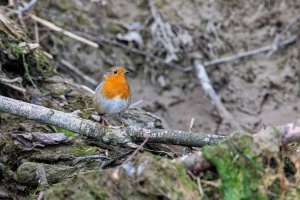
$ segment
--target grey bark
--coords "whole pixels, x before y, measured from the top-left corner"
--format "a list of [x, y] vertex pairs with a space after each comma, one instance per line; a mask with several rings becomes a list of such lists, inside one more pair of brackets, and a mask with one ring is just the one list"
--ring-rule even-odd
[[124, 145], [129, 142], [143, 141], [145, 138], [149, 137], [149, 142], [156, 143], [172, 144], [186, 146], [200, 147], [217, 143], [218, 141], [227, 139], [226, 136], [215, 135], [202, 133], [191, 133], [186, 131], [174, 130], [154, 129], [140, 128], [132, 126], [127, 128], [111, 127], [100, 128], [100, 124], [89, 120], [83, 119], [72, 113], [66, 113], [41, 106], [32, 104], [6, 97], [0, 95], [0, 111], [23, 117], [29, 119], [63, 128], [81, 135], [100, 140], [106, 143], [117, 145]]

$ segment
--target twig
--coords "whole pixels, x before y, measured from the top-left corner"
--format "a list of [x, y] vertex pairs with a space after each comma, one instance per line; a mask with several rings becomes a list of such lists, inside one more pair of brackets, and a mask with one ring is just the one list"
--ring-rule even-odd
[[[223, 49], [226, 48], [224, 43], [222, 39], [221, 39], [219, 34], [217, 30], [217, 29], [212, 21], [211, 21], [209, 22], [208, 23], [206, 29], [207, 32], [212, 32], [214, 35], [217, 41], [221, 46]], [[215, 53], [212, 54], [215, 55]]]
[[221, 118], [224, 120], [229, 122], [232, 126], [234, 128], [240, 129], [241, 128], [240, 126], [233, 117], [227, 110], [222, 103], [219, 96], [217, 94], [211, 84], [207, 74], [205, 68], [201, 62], [197, 59], [195, 59], [194, 63], [196, 70], [197, 76], [204, 91], [209, 97], [213, 105], [215, 105]]
[[34, 15], [30, 15], [31, 18], [36, 21], [53, 30], [61, 33], [67, 36], [84, 43], [91, 46], [95, 48], [97, 48], [100, 46], [96, 43], [91, 41], [77, 35], [75, 35], [75, 34], [65, 30], [48, 21], [45, 20]]
[[94, 86], [97, 86], [98, 82], [92, 78], [83, 73], [83, 72], [67, 61], [63, 59], [61, 59], [61, 63], [66, 67], [73, 72], [78, 76], [87, 82]]
[[[192, 132], [192, 128], [194, 123], [194, 118], [191, 118], [191, 120], [190, 124], [189, 129], [188, 129], [190, 133]], [[182, 151], [181, 156], [187, 155], [186, 154], [187, 147], [185, 146]]]
[[[245, 52], [239, 53], [235, 55], [227, 57], [214, 60], [205, 62], [203, 64], [204, 67], [208, 67], [209, 66], [218, 64], [226, 62], [230, 62], [241, 58], [258, 54], [268, 51], [272, 50], [273, 49], [273, 45], [270, 45], [263, 47], [253, 50]], [[285, 46], [294, 43], [297, 39], [299, 37], [295, 36], [292, 36], [292, 37], [283, 41], [278, 43], [278, 47], [283, 46]]]
[[132, 150], [131, 150], [127, 152], [123, 154], [122, 154], [116, 158], [111, 160], [102, 162], [102, 163], [99, 168], [99, 170], [101, 170], [107, 167], [116, 162], [116, 161], [121, 159], [125, 157], [133, 152]]
[[42, 191], [40, 192], [39, 193], [37, 200], [44, 200], [44, 191]]
[[22, 88], [12, 84], [8, 83], [3, 83], [3, 84], [16, 90], [24, 94], [26, 93], [26, 89]]
[[200, 196], [202, 199], [204, 195], [201, 183], [200, 177], [197, 177], [197, 183], [200, 195]]
[[144, 147], [144, 150], [147, 151], [152, 152], [157, 155], [158, 153], [161, 157], [163, 153], [163, 157], [164, 157], [168, 156], [169, 158], [174, 159], [175, 158], [174, 155], [171, 155], [173, 154], [166, 151], [162, 151], [149, 149]]
[[176, 36], [172, 30], [170, 24], [165, 23], [162, 19], [154, 4], [154, 0], [149, 0], [149, 5], [152, 16], [154, 20], [154, 22], [151, 28], [151, 30], [154, 40], [155, 40], [161, 43], [162, 45], [166, 50], [168, 54], [166, 61], [168, 63], [174, 60], [178, 62], [178, 58], [176, 54], [179, 50], [179, 44], [172, 38], [176, 38]]
[[133, 154], [128, 157], [123, 163], [124, 164], [131, 160], [141, 149], [146, 143], [149, 139], [151, 137], [147, 137], [143, 142], [140, 146], [139, 144], [139, 147], [135, 150]]
[[[97, 36], [87, 35], [84, 36], [100, 44], [106, 43], [107, 44], [113, 45], [118, 47], [123, 48], [132, 52], [149, 58], [157, 61], [177, 70], [184, 72], [188, 72], [193, 70], [193, 67], [185, 67], [176, 64], [168, 63], [163, 59], [159, 57], [154, 55], [149, 52], [137, 49], [121, 43], [101, 37]], [[272, 45], [267, 46], [263, 47], [257, 49], [245, 52], [239, 53], [235, 55], [227, 57], [205, 62], [203, 63], [204, 67], [208, 67], [208, 66], [220, 64], [225, 62], [229, 62], [240, 59], [241, 58], [258, 54], [268, 51], [272, 50]], [[293, 43], [297, 40], [298, 36], [292, 36], [292, 37], [283, 41], [278, 43], [278, 47], [285, 46]], [[84, 35], [81, 33], [79, 33], [79, 35]]]
[[261, 13], [264, 7], [265, 7], [265, 3], [267, 3], [263, 0], [263, 1], [259, 6], [255, 14], [250, 18], [244, 21], [248, 24], [249, 25], [255, 21]]
[[39, 35], [38, 25], [36, 21], [34, 21], [34, 32], [36, 44], [37, 42], [39, 45], [40, 40]]
[[46, 175], [45, 169], [43, 164], [40, 164], [37, 166], [36, 173], [38, 180], [40, 186], [44, 186], [48, 185], [48, 183]]
[[287, 35], [287, 33], [300, 19], [300, 15], [299, 15], [295, 18], [287, 25], [286, 26], [280, 33], [278, 36], [276, 36], [272, 44], [272, 49], [268, 54], [268, 56], [271, 56], [274, 51], [276, 51], [279, 45], [279, 42], [286, 33]]
[[23, 13], [30, 9], [37, 1], [38, 0], [32, 0], [28, 3], [27, 4], [27, 5], [18, 9], [17, 12], [19, 13]]
[[84, 85], [81, 85], [81, 88], [88, 92], [92, 95], [96, 94], [95, 93], [95, 91]]
[[13, 79], [9, 79], [1, 77], [0, 78], [0, 83], [1, 83], [18, 91], [24, 94], [26, 93], [26, 89], [25, 89], [22, 87], [17, 86], [12, 84], [13, 83], [19, 83], [21, 86], [22, 78], [18, 77]]
[[102, 159], [113, 160], [113, 159], [104, 155], [100, 154], [101, 155], [92, 155], [88, 156], [76, 157], [73, 161], [73, 165], [75, 165], [83, 160], [88, 159]]
[[194, 118], [191, 118], [191, 120], [189, 128], [189, 132], [192, 132], [192, 128], [194, 123]]
[[140, 100], [139, 100], [136, 102], [131, 104], [130, 107], [131, 108], [133, 108], [137, 106], [137, 105], [142, 103], [143, 101], [143, 99]]
[[1, 77], [0, 76], [0, 81], [3, 83], [16, 83], [16, 82], [20, 84], [22, 83], [22, 78], [18, 77], [13, 79], [9, 79]]

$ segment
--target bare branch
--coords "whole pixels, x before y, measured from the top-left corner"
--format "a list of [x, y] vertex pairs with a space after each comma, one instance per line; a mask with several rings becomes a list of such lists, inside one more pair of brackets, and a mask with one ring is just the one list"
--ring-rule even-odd
[[[262, 47], [257, 49], [245, 52], [242, 52], [232, 56], [227, 57], [214, 60], [205, 62], [203, 63], [204, 67], [207, 67], [212, 65], [221, 64], [219, 63], [229, 62], [240, 59], [241, 58], [258, 54], [263, 53], [269, 51], [273, 49], [273, 45], [269, 45], [269, 46]], [[292, 36], [292, 37], [283, 41], [278, 43], [278, 45], [279, 47], [288, 45], [293, 43], [296, 41], [298, 37], [296, 36]]]
[[[0, 83], [1, 83], [18, 91], [24, 94], [25, 94], [26, 90], [26, 89], [22, 87], [21, 82], [22, 82], [22, 78], [18, 77], [13, 79], [9, 79], [2, 77], [0, 77]], [[19, 83], [20, 85], [21, 86], [17, 86], [12, 83]]]
[[131, 159], [132, 161], [132, 159], [143, 147], [147, 142], [149, 139], [149, 137], [146, 137], [146, 138], [142, 144], [140, 145], [139, 146], [134, 152], [134, 153], [127, 158], [123, 163], [124, 164], [130, 161]]
[[30, 9], [33, 5], [34, 6], [37, 1], [38, 0], [31, 0], [30, 2], [25, 5], [27, 6], [22, 7], [17, 10], [18, 13], [23, 13]]
[[[23, 117], [29, 119], [63, 128], [88, 137], [100, 140], [103, 142], [115, 145], [123, 145], [129, 142], [143, 141], [147, 138], [149, 138], [149, 142], [156, 143], [172, 144], [177, 145], [197, 147], [202, 147], [202, 146], [215, 144], [219, 141], [228, 139], [228, 136], [215, 135], [202, 133], [192, 133], [185, 131], [175, 130], [153, 129], [140, 128], [131, 126], [125, 129], [117, 127], [109, 127], [101, 128], [99, 123], [83, 119], [71, 113], [67, 113], [28, 103], [12, 99], [4, 96], [0, 96], [0, 112], [4, 112]], [[300, 121], [296, 123], [283, 126], [272, 127], [267, 130], [264, 130], [264, 135], [267, 131], [274, 135], [274, 132], [279, 133], [282, 137], [282, 144], [284, 145], [290, 142], [300, 140]], [[236, 131], [234, 132], [238, 133], [241, 131]]]
[[241, 128], [239, 124], [227, 110], [223, 104], [222, 103], [219, 96], [217, 94], [211, 84], [209, 78], [203, 65], [200, 61], [201, 60], [196, 59], [194, 62], [195, 68], [196, 68], [197, 76], [202, 87], [206, 95], [207, 94], [208, 95], [210, 99], [212, 104], [215, 106], [218, 111], [219, 114], [222, 119], [229, 122], [232, 126], [234, 128], [240, 129]]
[[53, 23], [38, 17], [34, 15], [30, 15], [31, 18], [36, 21], [53, 30], [61, 33], [69, 37], [84, 43], [91, 46], [95, 48], [97, 48], [100, 46], [96, 43], [91, 41], [74, 34], [59, 27], [54, 24]]
[[92, 78], [83, 73], [83, 72], [67, 61], [63, 59], [61, 59], [61, 63], [66, 67], [73, 72], [78, 76], [87, 82], [94, 86], [97, 86], [98, 82]]
[[300, 15], [299, 15], [295, 18], [287, 25], [286, 26], [280, 33], [278, 36], [276, 36], [274, 40], [272, 45], [272, 49], [268, 54], [270, 57], [272, 53], [277, 50], [277, 49], [279, 45], [279, 43], [283, 36], [287, 34], [287, 33], [300, 19]]
[[176, 54], [179, 50], [179, 44], [175, 42], [173, 38], [177, 37], [176, 36], [172, 30], [170, 24], [164, 22], [161, 17], [155, 6], [154, 1], [155, 0], [149, 0], [149, 4], [151, 13], [154, 20], [154, 23], [152, 24], [151, 31], [155, 42], [156, 41], [157, 41], [162, 44], [162, 45], [166, 50], [168, 54], [166, 61], [168, 63], [174, 60], [174, 61], [178, 61], [178, 58]]
[[221, 140], [227, 139], [226, 136], [215, 135], [200, 133], [190, 133], [185, 131], [175, 130], [153, 129], [149, 129], [134, 127], [129, 127], [125, 129], [110, 127], [101, 128], [99, 123], [83, 119], [71, 113], [67, 113], [28, 103], [1, 96], [0, 97], [0, 111], [20, 116], [29, 119], [63, 128], [71, 131], [91, 138], [98, 139], [106, 143], [117, 145], [123, 145], [129, 142], [143, 141], [149, 136], [149, 142], [156, 143], [173, 144], [187, 146], [201, 147], [201, 146], [214, 144]]
[[[192, 71], [194, 69], [191, 67], [184, 67], [177, 64], [169, 63], [167, 62], [163, 59], [147, 51], [140, 50], [121, 43], [116, 41], [110, 40], [100, 36], [95, 36], [88, 34], [78, 33], [78, 35], [83, 35], [91, 40], [92, 40], [100, 44], [104, 43], [119, 47], [140, 55], [144, 56], [157, 61], [158, 62], [162, 63], [169, 67], [173, 68], [179, 71], [186, 72]], [[225, 62], [229, 62], [240, 59], [241, 58], [251, 56], [269, 51], [273, 49], [273, 45], [269, 45], [264, 47], [245, 52], [242, 52], [235, 55], [229, 56], [227, 57], [204, 62], [203, 65], [204, 67], [208, 67], [208, 66], [220, 64]], [[278, 47], [289, 45], [293, 43], [297, 40], [298, 36], [292, 36], [292, 37], [283, 41], [278, 43]]]

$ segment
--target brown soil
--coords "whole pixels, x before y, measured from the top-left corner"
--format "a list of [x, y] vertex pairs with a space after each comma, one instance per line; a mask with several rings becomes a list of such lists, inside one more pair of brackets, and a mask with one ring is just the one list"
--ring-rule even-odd
[[[212, 133], [229, 131], [230, 127], [223, 123], [216, 116], [216, 112], [200, 86], [194, 72], [185, 73], [167, 69], [161, 65], [155, 64], [151, 61], [145, 62], [142, 57], [132, 53], [126, 53], [121, 49], [104, 46], [102, 54], [89, 47], [84, 47], [73, 40], [64, 38], [68, 42], [60, 52], [62, 57], [80, 68], [90, 76], [99, 80], [100, 75], [112, 64], [117, 64], [132, 68], [137, 72], [128, 77], [133, 92], [132, 103], [142, 99], [142, 103], [137, 106], [155, 114], [163, 120], [165, 128], [187, 130], [192, 117], [195, 117], [194, 131], [208, 132]], [[300, 2], [294, 1], [248, 1], [241, 3], [237, 1], [182, 1], [160, 0], [155, 3], [165, 19], [187, 30], [192, 37], [194, 45], [190, 51], [198, 53], [206, 60], [211, 60], [254, 49], [271, 44], [277, 34], [298, 15]], [[298, 113], [300, 108], [299, 93], [299, 41], [291, 45], [280, 48], [270, 56], [265, 53], [233, 62], [221, 64], [207, 68], [209, 76], [217, 92], [221, 97], [224, 104], [240, 124], [251, 129], [257, 129], [263, 124], [282, 124], [293, 121], [299, 117]], [[148, 1], [126, 1], [117, 0], [112, 2], [100, 1], [105, 3], [104, 7], [90, 8], [94, 14], [92, 19], [101, 21], [100, 25], [93, 23], [89, 26], [95, 27], [97, 33], [114, 39], [117, 33], [124, 31], [119, 24], [129, 24], [138, 21], [146, 25], [150, 15]], [[146, 47], [152, 46], [151, 36], [149, 39], [149, 27], [147, 27], [140, 31], [145, 41]], [[157, 77], [162, 77], [171, 83], [165, 88], [161, 88]], [[299, 32], [299, 24], [291, 29], [284, 39]], [[190, 58], [185, 57], [180, 64], [184, 66], [191, 66]], [[151, 73], [144, 73], [145, 68], [153, 70], [154, 64], [157, 69], [155, 74]], [[217, 37], [211, 29], [209, 29], [208, 24], [213, 24], [219, 36]], [[52, 21], [54, 17], [51, 11], [47, 14]], [[189, 52], [183, 56], [190, 56]], [[75, 78], [79, 83], [82, 80]]]
[[[40, 45], [54, 57], [53, 65], [58, 67], [58, 72], [73, 79], [76, 83], [87, 85], [91, 88], [95, 88], [67, 69], [58, 61], [62, 59], [66, 60], [94, 79], [100, 80], [102, 72], [114, 65], [122, 65], [134, 72], [127, 77], [132, 90], [132, 103], [142, 100], [144, 101], [136, 106], [152, 113], [162, 118], [164, 128], [187, 130], [190, 123], [191, 118], [195, 118], [193, 131], [209, 133], [229, 133], [234, 129], [221, 119], [211, 102], [203, 91], [194, 71], [186, 72], [175, 70], [155, 61], [129, 51], [107, 44], [101, 44], [99, 49], [95, 49], [70, 38], [51, 31], [39, 24]], [[181, 51], [177, 53], [179, 59], [177, 63], [185, 68], [192, 66], [192, 57], [196, 55], [206, 61], [228, 56], [255, 49], [272, 44], [275, 37], [299, 14], [300, 2], [296, 1], [246, 1], [242, 3], [238, 1], [186, 1], [156, 0], [155, 3], [164, 21], [170, 23], [174, 29], [187, 30], [193, 41], [193, 45], [182, 47]], [[236, 61], [207, 67], [207, 72], [214, 87], [225, 106], [242, 127], [252, 131], [258, 130], [262, 124], [271, 125], [292, 122], [299, 118], [300, 103], [299, 99], [300, 89], [299, 41], [290, 45], [280, 48], [269, 56], [265, 53], [249, 57]], [[135, 22], [141, 22], [143, 26], [139, 32], [145, 43], [139, 48], [150, 52], [164, 59], [167, 55], [160, 44], [154, 44], [154, 39], [151, 33], [151, 25], [153, 21], [147, 0], [124, 1], [120, 0], [108, 1], [104, 0], [92, 1], [82, 0], [70, 1], [47, 0], [39, 1], [31, 12], [54, 23], [58, 26], [84, 36], [93, 33], [115, 41], [118, 34], [125, 34], [129, 31], [124, 27]], [[66, 155], [90, 155], [108, 150], [113, 157], [122, 152], [117, 147], [91, 142], [87, 140], [86, 145], [82, 140], [77, 138], [73, 144], [67, 144], [67, 151], [46, 149], [47, 154], [20, 148], [18, 143], [4, 141], [6, 155], [1, 156], [1, 161], [9, 160], [9, 164], [13, 171], [26, 162], [31, 170], [31, 162], [42, 161], [49, 163], [55, 162]], [[2, 113], [0, 121], [1, 125], [1, 130], [8, 138], [11, 132], [23, 132], [28, 133], [36, 131], [53, 132], [48, 126], [21, 118]], [[69, 87], [67, 83], [60, 83], [61, 87], [47, 82], [45, 87], [48, 94], [42, 93], [35, 94], [28, 80], [26, 84], [31, 103], [38, 103], [59, 109], [61, 103], [52, 99], [51, 95], [61, 96]], [[91, 98], [73, 90], [73, 98], [68, 99], [73, 105], [62, 105], [64, 111], [70, 112], [78, 109], [85, 110], [85, 118], [89, 117], [92, 111], [88, 109]], [[29, 36], [34, 39], [32, 19], [24, 17], [24, 23], [27, 27]], [[286, 39], [293, 35], [299, 34], [299, 24], [297, 24], [281, 39]], [[99, 167], [99, 162], [88, 163], [86, 169], [92, 169]], [[30, 193], [30, 189], [25, 191], [24, 187], [18, 188], [26, 196]], [[22, 99], [22, 95], [14, 91], [15, 99]], [[9, 188], [15, 188], [14, 182], [8, 179]], [[131, 46], [136, 46], [133, 42], [125, 43]], [[0, 90], [6, 95], [4, 85]], [[68, 160], [62, 163], [69, 165]], [[68, 145], [74, 145], [72, 150]], [[1, 190], [5, 191], [0, 183]]]

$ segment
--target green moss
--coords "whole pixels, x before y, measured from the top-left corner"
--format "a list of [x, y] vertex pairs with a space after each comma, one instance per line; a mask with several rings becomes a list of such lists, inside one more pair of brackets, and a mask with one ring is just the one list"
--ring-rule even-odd
[[77, 109], [81, 110], [80, 117], [85, 118], [83, 119], [88, 119], [90, 116], [92, 112], [92, 110], [90, 109], [88, 109], [91, 104], [92, 99], [86, 95], [81, 95], [83, 96], [69, 97], [67, 98], [69, 105], [69, 106], [65, 106], [65, 108], [69, 108], [70, 107], [70, 111], [74, 111], [74, 105], [76, 105], [76, 109]]
[[179, 178], [186, 190], [198, 190], [198, 188], [196, 184], [188, 178], [187, 173], [186, 175], [186, 171], [183, 165], [181, 164], [175, 164], [176, 170], [177, 168], [178, 176]]
[[59, 132], [64, 133], [66, 137], [68, 137], [77, 138], [78, 136], [79, 135], [75, 133], [65, 129], [58, 127], [56, 127], [56, 131]]
[[34, 200], [38, 199], [38, 196], [41, 191], [44, 191], [50, 188], [50, 186], [48, 185], [44, 186], [40, 186], [35, 189], [36, 190], [31, 191], [29, 197], [28, 195], [27, 200]]
[[258, 155], [253, 150], [253, 138], [248, 135], [242, 135], [214, 146], [208, 146], [203, 148], [203, 152], [206, 159], [208, 159], [211, 163], [215, 165], [219, 176], [221, 180], [219, 187], [223, 192], [225, 200], [246, 199], [267, 199], [266, 191], [260, 191], [259, 185], [261, 184], [264, 173], [264, 169], [260, 164], [257, 159]]
[[153, 3], [155, 3], [156, 8], [161, 9], [163, 9], [164, 5], [164, 2], [161, 0], [157, 0]]
[[[53, 189], [48, 190], [46, 196], [45, 194], [45, 199], [66, 199], [66, 195], [69, 199], [76, 199], [97, 200], [102, 200], [109, 199], [108, 191], [106, 187], [107, 186], [101, 187], [99, 187], [99, 183], [97, 179], [95, 177], [98, 172], [93, 172], [88, 175], [89, 179], [84, 179], [83, 175], [79, 177], [69, 181], [62, 184], [61, 183], [59, 187], [55, 186], [51, 188]], [[102, 181], [105, 182], [105, 180]]]
[[[196, 184], [185, 174], [185, 168], [181, 165], [176, 165], [169, 160], [165, 159], [159, 159], [161, 160], [154, 159], [153, 155], [147, 153], [143, 153], [136, 156], [132, 162], [133, 165], [136, 170], [142, 165], [144, 169], [139, 175], [135, 173], [134, 175], [128, 176], [121, 166], [117, 171], [108, 170], [91, 172], [84, 175], [80, 175], [76, 178], [72, 180], [68, 180], [53, 187], [45, 192], [45, 199], [65, 199], [66, 195], [70, 199], [149, 199], [200, 199]], [[112, 174], [117, 174], [116, 176], [112, 176]]]
[[61, 95], [65, 93], [65, 89], [63, 88], [57, 88], [53, 91], [58, 95]]
[[77, 155], [90, 155], [95, 154], [98, 150], [98, 148], [96, 147], [81, 147], [79, 148], [74, 148], [72, 152]]
[[107, 25], [109, 26], [107, 27], [110, 32], [115, 33], [120, 33], [124, 32], [123, 28], [119, 25], [113, 22], [111, 22]]

